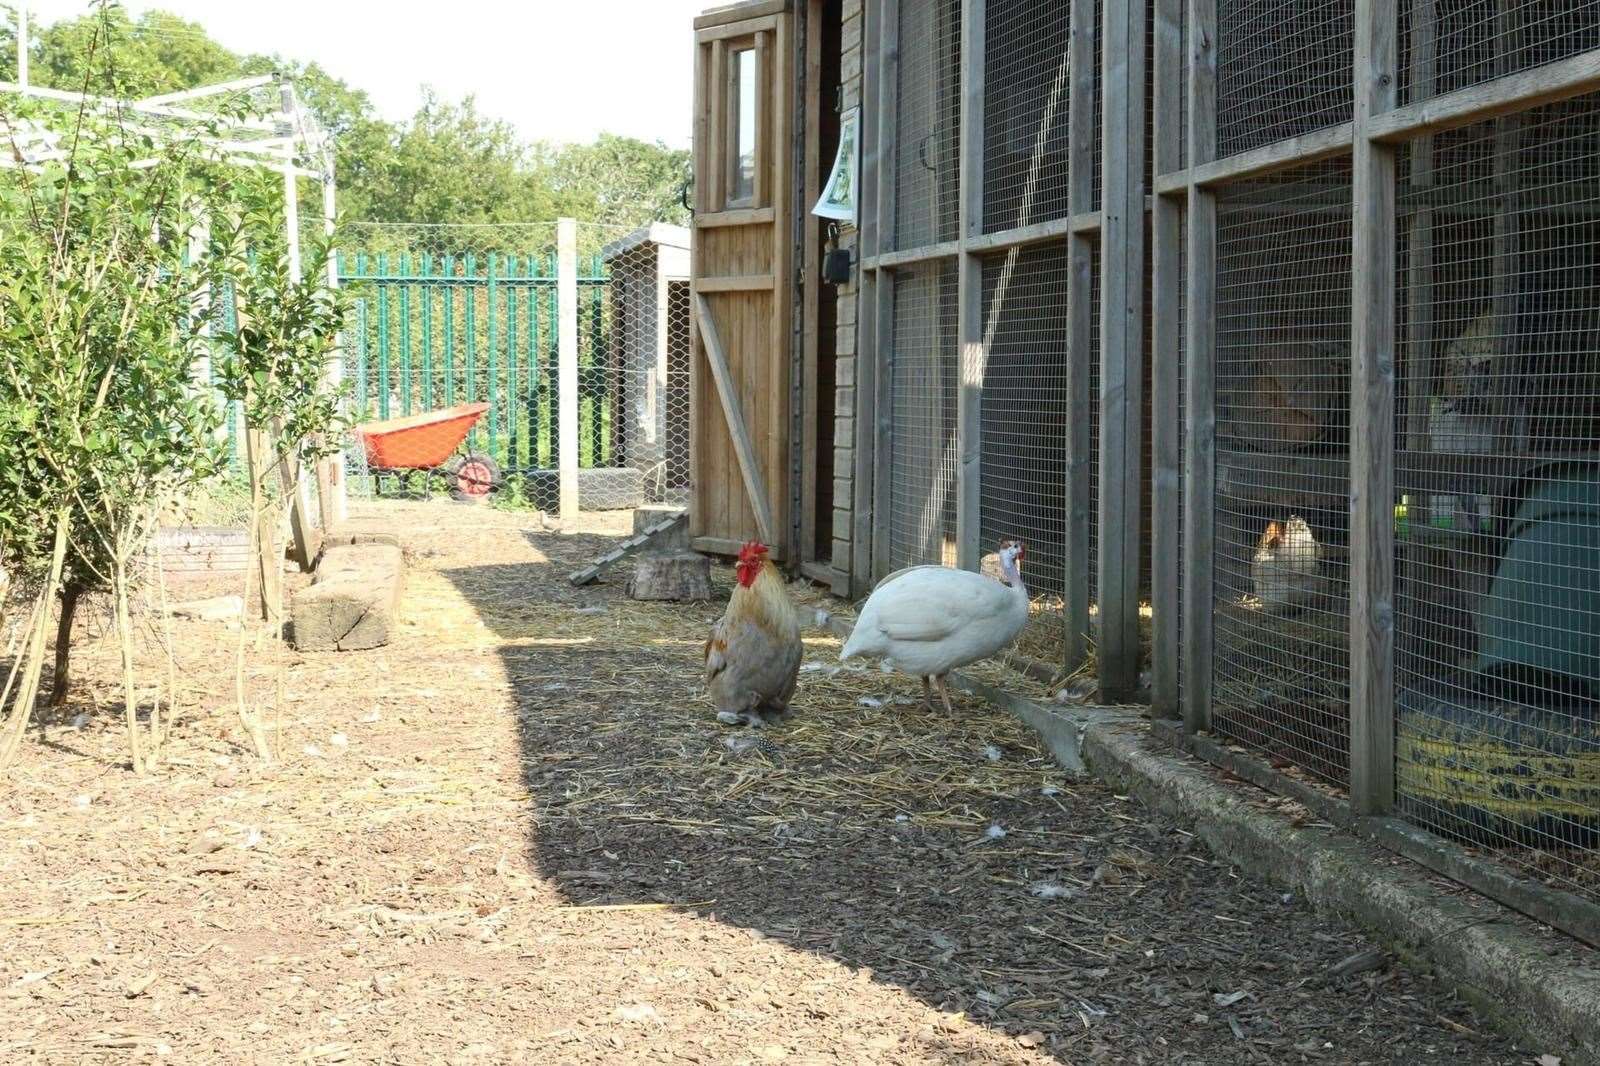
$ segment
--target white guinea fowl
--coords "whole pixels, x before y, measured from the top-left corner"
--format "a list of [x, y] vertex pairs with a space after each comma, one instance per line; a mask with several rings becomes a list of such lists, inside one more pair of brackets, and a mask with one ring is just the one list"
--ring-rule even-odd
[[978, 573], [935, 565], [908, 568], [891, 574], [871, 593], [841, 654], [841, 661], [857, 657], [882, 658], [901, 671], [923, 679], [925, 699], [929, 697], [930, 682], [937, 687], [946, 710], [952, 710], [944, 678], [952, 670], [991, 656], [1011, 645], [1028, 620], [1028, 594], [1019, 572], [1025, 549], [1021, 542], [1003, 541], [997, 554], [1004, 584]]

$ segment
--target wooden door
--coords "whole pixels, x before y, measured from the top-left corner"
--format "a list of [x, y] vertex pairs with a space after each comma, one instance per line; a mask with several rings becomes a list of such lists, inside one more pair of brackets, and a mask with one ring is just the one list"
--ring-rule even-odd
[[761, 0], [703, 16], [696, 21], [695, 212], [693, 251], [694, 376], [691, 441], [694, 473], [690, 531], [698, 550], [732, 554], [745, 539], [763, 539], [777, 558], [792, 558], [790, 445], [791, 289], [791, 64], [790, 17], [787, 0]]

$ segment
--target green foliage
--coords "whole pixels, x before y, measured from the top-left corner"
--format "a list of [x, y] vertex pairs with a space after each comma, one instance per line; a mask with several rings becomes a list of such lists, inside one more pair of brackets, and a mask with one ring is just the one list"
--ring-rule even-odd
[[222, 351], [213, 362], [213, 375], [224, 398], [242, 403], [246, 424], [269, 431], [275, 453], [306, 465], [331, 452], [341, 420], [340, 396], [327, 386], [326, 376], [349, 303], [348, 295], [325, 284], [332, 242], [319, 234], [303, 240], [301, 269], [296, 273], [287, 240], [280, 184], [272, 176], [250, 171], [234, 185], [234, 221], [221, 223], [213, 253], [223, 264], [235, 300], [237, 329], [216, 334]]
[[[468, 223], [547, 221], [562, 216], [632, 228], [651, 221], [687, 222], [679, 197], [689, 170], [689, 153], [654, 143], [603, 133], [592, 144], [560, 145], [523, 142], [509, 124], [484, 115], [471, 97], [450, 103], [427, 91], [411, 120], [397, 124], [379, 118], [369, 96], [318, 67], [276, 56], [235, 54], [207, 37], [202, 26], [156, 10], [132, 19], [114, 2], [93, 13], [38, 29], [32, 53], [32, 80], [45, 86], [138, 98], [278, 70], [293, 78], [301, 98], [336, 139], [340, 215], [344, 219], [379, 222]], [[0, 78], [15, 76], [14, 40], [8, 27], [0, 27]]]
[[[219, 412], [192, 384], [191, 369], [204, 341], [200, 330], [215, 277], [206, 269], [185, 266], [187, 213], [227, 199], [231, 174], [203, 157], [196, 139], [163, 147], [88, 113], [78, 116], [70, 161], [3, 172], [9, 231], [0, 248], [0, 479], [0, 549], [10, 570], [38, 578], [49, 564], [41, 533], [62, 510], [72, 515], [65, 583], [83, 586], [103, 585], [132, 531], [166, 494], [215, 472], [223, 459], [213, 439]], [[5, 101], [8, 126], [31, 116], [30, 102]], [[163, 159], [159, 166], [134, 167], [152, 156]]]

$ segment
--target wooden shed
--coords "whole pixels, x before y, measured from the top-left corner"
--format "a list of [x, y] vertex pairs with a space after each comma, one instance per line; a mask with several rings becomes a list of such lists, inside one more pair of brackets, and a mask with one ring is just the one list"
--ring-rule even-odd
[[[1347, 815], [1393, 819], [1385, 842], [1503, 898], [1507, 876], [1527, 878], [1514, 903], [1563, 928], [1600, 929], [1600, 640], [1576, 602], [1600, 584], [1600, 163], [1600, 7], [1530, 0], [1339, 0], [772, 0], [716, 11], [698, 20], [697, 237], [694, 277], [706, 374], [697, 393], [696, 528], [702, 547], [727, 547], [764, 527], [797, 569], [858, 597], [888, 570], [925, 561], [979, 569], [999, 536], [1028, 542], [1033, 615], [1013, 662], [1043, 677], [1092, 665], [1103, 701], [1148, 700], [1170, 739], [1286, 792], [1316, 779]], [[859, 106], [858, 216], [836, 238], [855, 253], [849, 282], [833, 287], [818, 275], [831, 227], [811, 214], [844, 114]], [[1478, 865], [1441, 839], [1467, 839], [1516, 869]]]

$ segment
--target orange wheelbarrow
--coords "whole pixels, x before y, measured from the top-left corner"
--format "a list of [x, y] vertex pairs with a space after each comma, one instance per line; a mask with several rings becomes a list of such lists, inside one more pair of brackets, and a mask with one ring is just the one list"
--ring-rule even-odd
[[418, 471], [443, 477], [454, 499], [472, 502], [481, 500], [501, 486], [501, 471], [490, 456], [479, 453], [457, 453], [473, 426], [489, 408], [489, 404], [480, 402], [390, 419], [364, 423], [354, 428], [363, 442], [369, 470], [378, 475]]

